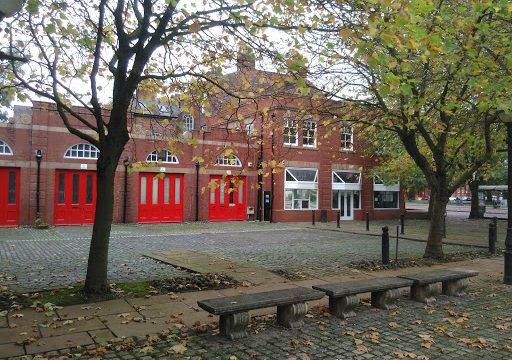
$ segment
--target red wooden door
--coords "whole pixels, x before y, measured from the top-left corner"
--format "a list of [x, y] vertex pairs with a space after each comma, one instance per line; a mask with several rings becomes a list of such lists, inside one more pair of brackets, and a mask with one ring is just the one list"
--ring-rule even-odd
[[221, 176], [210, 176], [209, 216], [209, 221], [245, 220], [246, 214], [246, 178], [242, 176], [237, 177], [233, 176], [229, 176], [225, 177]]
[[0, 226], [17, 226], [19, 223], [19, 178], [20, 172], [18, 168], [0, 168]]
[[139, 223], [170, 222], [183, 222], [184, 217], [183, 196], [183, 191], [184, 187], [183, 180], [183, 174], [173, 174], [141, 173], [139, 179], [139, 196], [138, 219]]
[[71, 225], [92, 224], [94, 219], [96, 200], [96, 175], [94, 171], [60, 170], [56, 170], [55, 182], [54, 215], [54, 221], [55, 225]]

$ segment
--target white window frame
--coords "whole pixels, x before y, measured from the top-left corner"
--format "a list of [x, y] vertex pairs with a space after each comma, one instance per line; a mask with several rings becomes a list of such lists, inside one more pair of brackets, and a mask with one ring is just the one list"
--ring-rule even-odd
[[[332, 170], [332, 190], [357, 190], [361, 191], [362, 187], [361, 186], [361, 172], [347, 169], [341, 169], [339, 170]], [[336, 174], [341, 172], [353, 173], [357, 173], [359, 174], [359, 178], [357, 183], [346, 183]], [[335, 182], [335, 177], [341, 181], [342, 182]]]
[[5, 155], [10, 156], [14, 155], [12, 148], [5, 142], [1, 140], [0, 141], [0, 155]]
[[189, 132], [193, 130], [194, 128], [194, 118], [191, 114], [185, 113], [182, 118], [183, 119], [184, 131], [187, 132], [187, 131]]
[[[146, 162], [160, 163], [175, 164], [179, 164], [179, 162], [178, 158], [174, 155], [169, 151], [169, 150], [165, 149], [160, 151], [155, 150], [149, 154], [146, 158]], [[160, 153], [163, 153], [161, 152], [165, 152], [165, 161], [159, 160], [158, 158]]]
[[[341, 150], [346, 151], [353, 151], [354, 147], [354, 136], [353, 129], [352, 125], [343, 125], [341, 128]], [[346, 130], [349, 129], [349, 131]]]
[[75, 144], [71, 146], [65, 151], [64, 158], [75, 159], [82, 159], [97, 160], [99, 156], [100, 151], [97, 147], [91, 144], [85, 143], [78, 143], [80, 144]]
[[[376, 175], [374, 176], [373, 193], [373, 207], [374, 209], [385, 210], [395, 210], [400, 208], [400, 182], [395, 183], [397, 184], [386, 185], [384, 184], [382, 179], [380, 176]], [[392, 208], [379, 207], [375, 207], [375, 192], [387, 192], [391, 193], [396, 192], [397, 194], [397, 206]]]
[[[283, 195], [284, 197], [284, 210], [291, 211], [318, 210], [319, 197], [318, 180], [318, 169], [314, 168], [285, 168], [285, 183]], [[296, 199], [292, 196], [291, 208], [286, 208], [286, 197], [287, 191], [292, 191], [292, 194], [294, 194], [294, 190], [316, 191], [316, 206], [314, 207], [309, 206], [308, 208], [294, 208], [294, 204]], [[289, 170], [295, 170], [310, 170], [315, 171], [314, 181], [298, 181], [296, 177]], [[286, 180], [286, 174], [288, 174], [295, 180], [289, 181]], [[308, 201], [310, 206], [311, 201], [309, 197]]]
[[[285, 119], [284, 123], [283, 134], [283, 139], [284, 145], [290, 145], [297, 146], [298, 144], [298, 121], [296, 120], [289, 119]], [[295, 142], [290, 142], [290, 139], [294, 136], [295, 136]], [[294, 131], [294, 135], [293, 134]]]
[[228, 156], [224, 155], [225, 156], [219, 156], [216, 161], [216, 165], [221, 166], [239, 167], [243, 166], [240, 160], [236, 155], [232, 155]]
[[245, 129], [247, 136], [253, 136], [254, 132], [254, 123], [250, 123], [245, 125]]
[[[306, 147], [316, 147], [317, 145], [317, 122], [312, 120], [305, 120], [303, 126], [303, 146]], [[313, 143], [311, 144], [306, 144], [306, 139], [310, 140], [312, 137]], [[311, 133], [312, 130], [312, 135]]]

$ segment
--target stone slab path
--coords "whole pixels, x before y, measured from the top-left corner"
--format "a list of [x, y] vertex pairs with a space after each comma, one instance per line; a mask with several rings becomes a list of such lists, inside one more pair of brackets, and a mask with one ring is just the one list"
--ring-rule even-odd
[[227, 275], [240, 282], [247, 282], [256, 285], [268, 283], [284, 282], [283, 278], [267, 270], [249, 263], [248, 262], [236, 261], [226, 257], [221, 257], [211, 254], [197, 251], [185, 250], [159, 250], [146, 253], [144, 255], [171, 265], [178, 268], [182, 268], [199, 273], [215, 273]]

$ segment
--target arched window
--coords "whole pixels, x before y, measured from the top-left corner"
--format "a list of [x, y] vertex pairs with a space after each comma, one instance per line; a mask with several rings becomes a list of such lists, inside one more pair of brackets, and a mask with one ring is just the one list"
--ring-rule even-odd
[[155, 150], [148, 155], [146, 159], [146, 162], [158, 162], [175, 164], [179, 164], [178, 158], [176, 156], [172, 155], [172, 153], [167, 150], [163, 150], [159, 151]]
[[194, 128], [194, 119], [192, 115], [188, 114], [185, 114], [183, 115], [184, 131], [192, 131]]
[[235, 155], [232, 155], [228, 156], [220, 156], [217, 158], [216, 165], [229, 166], [237, 167], [241, 167], [242, 166], [241, 162], [238, 157], [235, 156]]
[[4, 141], [0, 140], [0, 155], [13, 155], [13, 152], [11, 148]]
[[98, 148], [93, 145], [84, 143], [79, 143], [81, 144], [76, 144], [72, 146], [66, 151], [64, 156], [65, 158], [80, 159], [98, 159], [100, 152]]

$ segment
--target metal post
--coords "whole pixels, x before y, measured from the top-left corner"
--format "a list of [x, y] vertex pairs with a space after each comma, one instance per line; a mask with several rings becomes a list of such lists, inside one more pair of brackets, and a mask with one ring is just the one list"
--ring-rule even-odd
[[127, 203], [128, 183], [128, 173], [129, 159], [130, 158], [126, 157], [123, 162], [124, 168], [124, 182], [123, 203], [123, 223], [127, 223]]
[[493, 217], [492, 219], [492, 223], [493, 222], [496, 229], [497, 229], [497, 217]]
[[491, 254], [495, 254], [496, 252], [496, 242], [497, 238], [496, 227], [494, 223], [492, 221], [489, 225], [488, 242], [489, 240], [489, 253]]
[[312, 225], [315, 225], [315, 212], [316, 211], [312, 210]]
[[396, 228], [396, 235], [397, 233], [396, 239], [395, 256], [395, 262], [397, 262], [398, 258], [398, 247], [399, 235], [398, 231], [399, 233], [398, 225]]
[[369, 225], [370, 220], [369, 217], [369, 212], [366, 212], [366, 231], [369, 231], [370, 230]]
[[402, 213], [400, 216], [400, 234], [404, 234], [405, 222], [405, 214]]
[[385, 264], [389, 264], [389, 230], [387, 226], [382, 227], [382, 264], [387, 265]]
[[196, 179], [195, 198], [195, 220], [196, 222], [199, 221], [199, 175], [200, 165], [199, 161], [196, 160], [195, 163], [196, 175]]
[[341, 215], [341, 211], [338, 211], [337, 214], [337, 228], [340, 228], [340, 221]]

